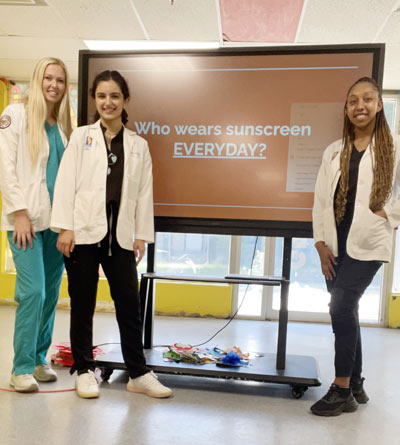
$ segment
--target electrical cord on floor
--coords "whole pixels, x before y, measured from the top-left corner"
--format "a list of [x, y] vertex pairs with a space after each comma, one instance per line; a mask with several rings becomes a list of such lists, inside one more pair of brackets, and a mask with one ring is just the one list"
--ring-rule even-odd
[[[246, 295], [249, 287], [249, 284], [247, 284], [246, 287], [242, 300], [240, 304], [235, 312], [224, 326], [223, 326], [213, 335], [210, 338], [203, 342], [195, 345], [193, 345], [193, 347], [197, 347], [202, 346], [208, 343], [213, 339], [231, 323], [240, 310], [245, 300]], [[251, 274], [255, 257], [257, 245], [259, 237], [260, 236], [256, 236], [252, 258], [250, 268], [250, 274]]]
[[246, 287], [242, 300], [240, 304], [235, 312], [224, 326], [223, 326], [212, 336], [207, 340], [204, 342], [194, 345], [193, 346], [193, 347], [197, 347], [202, 346], [208, 343], [213, 339], [231, 323], [241, 308], [246, 296], [248, 288], [249, 288], [249, 284], [247, 284]]
[[[49, 390], [42, 390], [26, 392], [29, 394], [30, 393], [53, 393], [66, 392], [75, 391], [75, 388], [69, 388], [67, 389]], [[21, 391], [17, 391], [14, 389], [4, 388], [0, 388], [0, 391], [11, 392], [23, 392]]]
[[93, 346], [93, 350], [94, 349], [101, 346], [112, 345], [121, 345], [121, 343], [119, 342], [107, 342], [105, 343], [99, 344], [95, 346]]
[[[208, 343], [213, 339], [231, 323], [236, 316], [240, 310], [245, 300], [246, 295], [249, 287], [249, 284], [247, 284], [246, 287], [242, 300], [240, 304], [235, 312], [224, 326], [223, 326], [214, 334], [208, 339], [205, 341], [201, 343], [194, 345], [193, 346], [193, 347], [197, 347], [202, 346]], [[255, 257], [257, 245], [259, 237], [260, 236], [256, 236], [256, 237], [252, 258], [250, 268], [250, 274], [251, 274]], [[167, 347], [171, 345], [169, 345], [155, 345], [152, 347]]]
[[[208, 343], [213, 339], [229, 325], [234, 319], [240, 310], [245, 300], [249, 286], [251, 286], [247, 284], [242, 300], [240, 304], [235, 312], [224, 326], [223, 326], [214, 334], [210, 338], [203, 342], [192, 346], [197, 347], [202, 346]], [[260, 236], [256, 236], [251, 262], [250, 269], [250, 276], [252, 271], [256, 252], [257, 248], [257, 244]], [[94, 346], [94, 348], [102, 346], [116, 344], [121, 344], [119, 343], [102, 343]], [[171, 345], [155, 345], [152, 347], [167, 347]]]
[[17, 391], [14, 389], [0, 388], [0, 391], [10, 392], [25, 393], [29, 394], [32, 393], [51, 393], [68, 392], [75, 391], [75, 388], [64, 389], [54, 390], [43, 390], [33, 391], [27, 392]]

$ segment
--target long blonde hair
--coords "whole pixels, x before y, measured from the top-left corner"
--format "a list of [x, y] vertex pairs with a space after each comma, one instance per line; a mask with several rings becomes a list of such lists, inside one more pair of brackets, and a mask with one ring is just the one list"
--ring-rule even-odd
[[25, 105], [27, 117], [28, 133], [28, 144], [32, 165], [36, 164], [40, 152], [43, 148], [45, 137], [44, 126], [47, 116], [47, 105], [43, 95], [42, 85], [45, 71], [48, 65], [53, 64], [58, 65], [64, 70], [66, 83], [65, 84], [65, 91], [61, 101], [56, 104], [54, 108], [54, 116], [68, 140], [72, 132], [69, 96], [69, 82], [68, 73], [65, 64], [60, 59], [52, 57], [48, 57], [40, 60], [37, 64], [34, 70], [30, 81], [29, 94], [25, 101]]
[[[369, 207], [371, 211], [375, 212], [383, 207], [391, 195], [392, 191], [392, 186], [394, 163], [394, 150], [393, 139], [382, 106], [382, 108], [376, 115], [375, 124], [372, 136], [373, 164], [373, 182], [370, 197]], [[344, 111], [344, 122], [342, 143], [343, 147], [340, 157], [340, 185], [335, 202], [335, 215], [336, 223], [339, 224], [343, 219], [346, 210], [349, 174], [349, 169], [351, 153], [355, 138], [354, 126], [348, 117], [346, 109], [347, 105], [347, 99]], [[350, 88], [347, 94], [347, 98], [354, 86], [360, 83], [370, 83], [378, 94], [379, 100], [383, 100], [379, 87], [374, 79], [367, 77], [363, 77], [356, 81]]]

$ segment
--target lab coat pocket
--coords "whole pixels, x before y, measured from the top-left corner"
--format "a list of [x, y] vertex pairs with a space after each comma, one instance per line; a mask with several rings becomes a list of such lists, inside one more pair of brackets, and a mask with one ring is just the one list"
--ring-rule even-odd
[[375, 214], [369, 208], [364, 210], [358, 219], [359, 223], [355, 225], [353, 222], [354, 233], [356, 233], [359, 240], [359, 244], [362, 248], [370, 250], [379, 249], [385, 247], [391, 235], [391, 229], [390, 224], [387, 219]]
[[91, 191], [85, 191], [77, 194], [75, 199], [74, 216], [74, 225], [75, 231], [87, 230], [94, 224], [96, 220], [96, 216], [94, 214], [93, 208], [95, 204], [95, 193]]

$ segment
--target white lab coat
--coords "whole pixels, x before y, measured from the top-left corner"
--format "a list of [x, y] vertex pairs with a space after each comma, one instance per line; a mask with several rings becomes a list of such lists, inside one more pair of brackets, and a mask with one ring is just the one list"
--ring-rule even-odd
[[[73, 132], [60, 164], [55, 186], [51, 223], [51, 229], [58, 232], [62, 229], [73, 230], [76, 244], [94, 244], [102, 240], [107, 232], [106, 201], [106, 186], [108, 162], [107, 151], [99, 120], [94, 124], [78, 128]], [[125, 128], [123, 136], [124, 154], [124, 171], [119, 212], [117, 222], [117, 239], [120, 246], [128, 250], [133, 250], [133, 242], [135, 238], [149, 242], [154, 242], [153, 192], [152, 175], [152, 163], [147, 142], [133, 131]]]
[[[50, 228], [51, 207], [50, 198], [47, 187], [46, 172], [49, 153], [49, 143], [45, 133], [45, 145], [39, 154], [36, 165], [32, 166], [27, 140], [27, 128], [25, 108], [23, 104], [13, 104], [6, 107], [1, 116], [9, 116], [11, 123], [7, 128], [0, 128], [0, 186], [2, 194], [2, 217], [1, 226], [2, 230], [14, 230], [14, 212], [19, 210], [26, 209], [34, 231], [40, 231]], [[64, 145], [67, 143], [67, 139], [59, 128]]]
[[[373, 171], [374, 155], [370, 145], [367, 149], [360, 161], [354, 212], [352, 223], [348, 235], [346, 249], [349, 256], [358, 260], [370, 261], [374, 260], [386, 262], [391, 260], [393, 231], [400, 223], [400, 137], [394, 136], [395, 162], [393, 180], [393, 190], [390, 198], [383, 208], [387, 215], [388, 219], [376, 215], [369, 208], [369, 203], [373, 180]], [[342, 148], [342, 141], [338, 140], [327, 147], [324, 153], [315, 188], [313, 212], [313, 222], [314, 242], [323, 241], [332, 251], [334, 255], [338, 257], [338, 244], [334, 210], [334, 195], [340, 176], [340, 155]]]

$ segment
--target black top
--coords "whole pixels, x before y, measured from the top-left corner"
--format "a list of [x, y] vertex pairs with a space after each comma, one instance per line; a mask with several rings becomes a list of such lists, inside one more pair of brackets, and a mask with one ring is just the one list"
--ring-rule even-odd
[[[124, 127], [122, 127], [119, 133], [111, 140], [110, 149], [107, 148], [108, 164], [107, 174], [106, 193], [106, 203], [107, 207], [111, 203], [119, 205], [121, 196], [121, 192], [124, 169], [124, 158], [123, 137]], [[101, 124], [101, 127], [105, 141], [107, 147], [107, 143], [105, 137], [106, 128]]]
[[[338, 231], [344, 231], [348, 232], [351, 225], [354, 212], [355, 201], [357, 189], [358, 176], [359, 172], [359, 166], [360, 162], [365, 150], [360, 152], [353, 146], [351, 154], [349, 169], [349, 180], [348, 187], [346, 208], [344, 216], [341, 222], [338, 226]], [[336, 187], [335, 196], [335, 211], [336, 209], [336, 197], [338, 193], [340, 186], [340, 179]]]
[[106, 129], [102, 124], [101, 127], [105, 141], [108, 159], [106, 190], [106, 209], [108, 228], [108, 232], [100, 244], [101, 248], [108, 250], [108, 255], [112, 255], [113, 247], [117, 242], [116, 232], [117, 220], [120, 202], [124, 168], [124, 156], [123, 137], [124, 127], [122, 127], [119, 133], [111, 140], [110, 149], [107, 148], [107, 142], [105, 138], [105, 133]]

